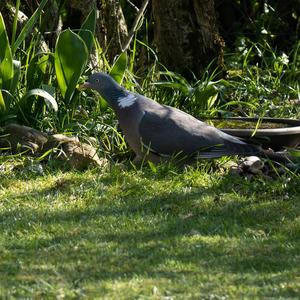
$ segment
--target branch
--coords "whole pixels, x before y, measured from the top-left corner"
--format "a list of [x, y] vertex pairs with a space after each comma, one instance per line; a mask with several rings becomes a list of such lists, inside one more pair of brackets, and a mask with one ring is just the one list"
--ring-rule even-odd
[[141, 6], [133, 23], [132, 29], [130, 30], [127, 41], [122, 49], [123, 52], [127, 50], [129, 47], [131, 42], [134, 35], [138, 29], [138, 27], [140, 20], [143, 16], [149, 2], [149, 0], [144, 0], [144, 1]]
[[125, 0], [131, 5], [129, 6], [132, 6], [138, 14], [139, 10], [137, 6], [129, 0]]

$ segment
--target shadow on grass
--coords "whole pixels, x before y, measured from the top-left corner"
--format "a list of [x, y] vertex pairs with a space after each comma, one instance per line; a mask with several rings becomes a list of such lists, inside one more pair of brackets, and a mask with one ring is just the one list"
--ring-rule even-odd
[[[11, 255], [1, 264], [8, 279], [5, 283], [9, 286], [13, 278], [30, 284], [40, 277], [52, 282], [57, 273], [74, 288], [84, 282], [95, 283], [100, 280], [115, 280], [137, 276], [177, 280], [183, 276], [200, 277], [205, 273], [227, 273], [244, 274], [288, 272], [300, 267], [300, 263], [296, 259], [300, 250], [299, 237], [300, 227], [291, 227], [300, 214], [299, 191], [297, 184], [287, 183], [292, 186], [281, 189], [286, 183], [282, 180], [271, 182], [256, 181], [250, 182], [226, 175], [211, 186], [199, 185], [177, 187], [174, 182], [174, 190], [146, 192], [154, 176], [143, 173], [144, 180], [131, 180], [129, 176], [125, 187], [118, 187], [113, 194], [113, 199], [109, 199], [111, 191], [102, 188], [109, 186], [117, 186], [118, 179], [114, 174], [93, 180], [81, 177], [57, 181], [49, 188], [21, 193], [13, 196], [18, 200], [36, 198], [46, 206], [42, 209], [34, 209], [24, 206], [0, 212], [0, 228], [7, 238], [2, 245]], [[75, 192], [77, 196], [85, 199], [84, 205], [66, 204], [60, 209], [51, 209], [51, 204]], [[155, 180], [172, 187], [172, 179], [155, 178]], [[25, 280], [24, 274], [32, 274]], [[289, 198], [285, 197], [287, 189], [289, 193]], [[36, 266], [47, 266], [43, 269]], [[89, 198], [84, 192], [90, 193]]]

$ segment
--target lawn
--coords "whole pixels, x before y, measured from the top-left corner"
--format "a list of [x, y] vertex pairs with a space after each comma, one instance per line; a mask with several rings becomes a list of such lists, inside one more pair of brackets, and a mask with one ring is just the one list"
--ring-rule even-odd
[[0, 299], [299, 299], [300, 289], [300, 191], [299, 178], [287, 175], [271, 180], [259, 176], [249, 179], [232, 175], [201, 165], [180, 170], [168, 165], [153, 169], [146, 167], [137, 170], [130, 166], [116, 165], [107, 170], [93, 169], [83, 172], [53, 170], [46, 168], [42, 176], [25, 168], [1, 173], [0, 198]]

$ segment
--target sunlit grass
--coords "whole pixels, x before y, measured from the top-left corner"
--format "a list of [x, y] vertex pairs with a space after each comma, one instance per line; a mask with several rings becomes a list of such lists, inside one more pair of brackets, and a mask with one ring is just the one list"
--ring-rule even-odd
[[296, 298], [300, 291], [299, 274], [300, 204], [298, 200], [300, 193], [296, 178], [283, 177], [273, 181], [257, 178], [250, 182], [243, 178], [208, 171], [203, 167], [178, 170], [172, 167], [160, 167], [154, 174], [148, 167], [140, 170], [115, 166], [110, 171], [92, 170], [83, 173], [46, 170], [45, 176], [39, 176], [25, 169], [1, 175], [0, 204], [0, 263], [1, 277], [0, 294], [2, 298], [82, 298], [131, 299], [135, 298], [156, 299], [167, 297], [171, 299], [193, 299], [197, 298], [212, 299]]

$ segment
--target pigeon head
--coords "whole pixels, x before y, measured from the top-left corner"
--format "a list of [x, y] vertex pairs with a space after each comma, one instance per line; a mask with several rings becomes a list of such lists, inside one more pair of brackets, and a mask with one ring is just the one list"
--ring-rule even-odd
[[127, 91], [116, 82], [110, 75], [100, 72], [99, 73], [95, 73], [91, 74], [88, 80], [80, 87], [85, 88], [90, 88], [97, 91], [108, 103], [111, 107], [115, 108], [119, 105], [120, 99], [125, 98], [128, 96], [128, 91]]
[[101, 93], [102, 92], [105, 90], [113, 88], [114, 86], [118, 86], [117, 82], [110, 76], [107, 74], [99, 72], [100, 73], [94, 73], [90, 75], [88, 81], [83, 84], [83, 87], [88, 88], [90, 88], [96, 90]]

